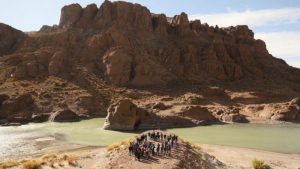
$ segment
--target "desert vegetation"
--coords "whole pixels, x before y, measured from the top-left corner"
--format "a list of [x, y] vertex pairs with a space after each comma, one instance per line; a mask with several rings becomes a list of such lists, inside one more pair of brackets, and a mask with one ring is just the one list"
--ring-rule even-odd
[[264, 161], [255, 159], [255, 160], [252, 161], [252, 165], [254, 169], [271, 169], [271, 167], [269, 165], [265, 164], [265, 162]]
[[44, 165], [56, 168], [56, 165], [63, 166], [69, 165], [72, 166], [77, 166], [77, 159], [75, 156], [67, 154], [61, 154], [59, 155], [51, 153], [50, 154], [46, 154], [41, 157], [37, 159], [31, 159], [16, 161], [9, 161], [0, 163], [0, 169], [8, 169], [17, 166], [23, 167], [21, 168], [26, 169], [38, 169], [42, 167]]

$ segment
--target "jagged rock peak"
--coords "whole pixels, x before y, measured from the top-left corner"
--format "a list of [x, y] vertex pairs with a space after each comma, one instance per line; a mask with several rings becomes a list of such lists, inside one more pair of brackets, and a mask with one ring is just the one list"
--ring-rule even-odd
[[[212, 33], [221, 32], [233, 36], [240, 38], [254, 39], [254, 33], [246, 25], [242, 25], [234, 27], [222, 28], [210, 26], [206, 23], [202, 24], [199, 20], [189, 21], [187, 13], [182, 12], [182, 13], [171, 18], [169, 18], [163, 14], [153, 14], [145, 7], [139, 4], [135, 4], [127, 2], [121, 1], [112, 2], [107, 0], [102, 3], [102, 4], [98, 9], [96, 4], [91, 4], [83, 8], [78, 4], [74, 4], [68, 5], [63, 7], [61, 11], [61, 16], [59, 26], [59, 28], [71, 28], [96, 29], [96, 30], [108, 28], [113, 26], [114, 27], [125, 29], [133, 29], [141, 31], [152, 31], [163, 34], [170, 33], [185, 33], [191, 30], [195, 32], [205, 32]], [[172, 27], [177, 31], [170, 31]]]
[[143, 30], [152, 30], [152, 19], [150, 11], [145, 7], [139, 4], [134, 4], [126, 2], [119, 1], [115, 2], [105, 1], [98, 10], [97, 6], [94, 4], [89, 5], [85, 8], [83, 8], [78, 4], [74, 4], [68, 5], [63, 7], [61, 11], [60, 28], [78, 27], [81, 28], [94, 28], [96, 29], [108, 27], [114, 25], [119, 26], [125, 28], [129, 28], [131, 27]]

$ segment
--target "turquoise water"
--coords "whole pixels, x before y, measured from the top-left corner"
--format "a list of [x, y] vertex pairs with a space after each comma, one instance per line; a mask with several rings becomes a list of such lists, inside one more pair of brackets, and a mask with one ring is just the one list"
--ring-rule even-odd
[[[38, 152], [43, 149], [54, 145], [56, 146], [67, 145], [73, 143], [88, 146], [105, 146], [112, 143], [121, 141], [122, 140], [135, 135], [140, 132], [133, 133], [112, 131], [103, 130], [102, 128], [104, 121], [103, 117], [74, 123], [36, 123], [15, 127], [0, 127], [0, 153], [2, 153], [2, 157], [14, 154], [24, 154], [34, 152]], [[295, 153], [300, 154], [300, 124], [245, 124], [229, 124], [227, 125], [220, 125], [202, 126], [191, 128], [170, 129], [168, 131], [176, 134], [188, 141], [198, 144], [212, 144], [239, 147], [250, 148], [285, 153]], [[42, 138], [51, 139], [45, 142], [37, 141], [41, 138], [43, 140]]]

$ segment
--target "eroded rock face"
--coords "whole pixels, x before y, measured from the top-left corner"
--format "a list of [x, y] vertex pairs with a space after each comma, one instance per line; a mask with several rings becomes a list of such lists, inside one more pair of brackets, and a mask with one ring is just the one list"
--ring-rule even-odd
[[122, 49], [114, 49], [110, 51], [109, 51], [105, 54], [103, 58], [104, 70], [109, 79], [111, 83], [117, 85], [121, 85], [128, 84], [132, 77], [134, 72], [133, 67], [133, 58], [131, 54], [128, 54], [126, 50]]
[[48, 67], [48, 71], [50, 75], [58, 75], [65, 67], [66, 53], [62, 52], [56, 52], [52, 57]]
[[22, 40], [24, 37], [25, 39], [25, 35], [24, 33], [9, 26], [2, 23], [0, 23], [0, 56], [7, 53], [12, 52]]

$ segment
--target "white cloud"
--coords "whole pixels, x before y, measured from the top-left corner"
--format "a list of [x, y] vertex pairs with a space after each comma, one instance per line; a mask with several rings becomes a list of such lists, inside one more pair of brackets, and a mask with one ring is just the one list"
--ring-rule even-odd
[[273, 32], [257, 33], [255, 34], [255, 38], [264, 40], [266, 42], [269, 52], [273, 54], [274, 56], [284, 58], [299, 57], [298, 63], [299, 61], [300, 63], [300, 31], [298, 32]]
[[300, 31], [298, 32], [274, 32], [256, 33], [255, 36], [256, 39], [261, 39], [265, 41], [267, 46], [268, 51], [274, 56], [280, 58], [284, 59], [289, 65], [300, 68]]
[[288, 64], [294, 67], [300, 68], [300, 62], [286, 61]]
[[229, 11], [225, 13], [207, 14], [200, 14], [190, 15], [190, 19], [192, 20], [199, 19], [203, 22], [206, 22], [211, 25], [218, 25], [222, 27], [232, 26], [239, 25], [248, 25], [252, 27], [262, 26], [270, 24], [276, 24], [299, 23], [300, 21], [300, 8], [283, 8], [279, 9], [275, 9], [253, 10], [249, 10], [238, 12], [237, 12], [230, 10]]

